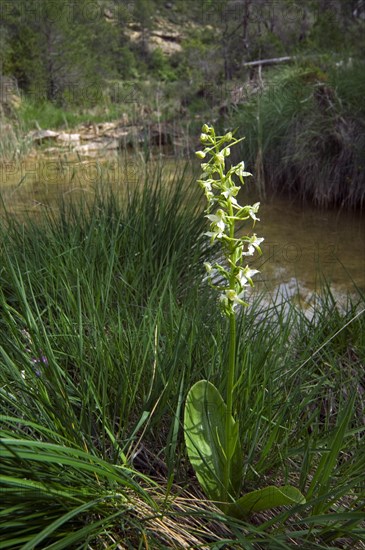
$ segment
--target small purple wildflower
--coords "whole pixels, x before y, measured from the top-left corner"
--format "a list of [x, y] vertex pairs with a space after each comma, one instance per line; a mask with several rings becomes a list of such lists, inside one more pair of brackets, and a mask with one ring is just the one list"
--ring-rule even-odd
[[45, 355], [41, 354], [39, 358], [32, 358], [31, 361], [32, 362], [34, 371], [37, 377], [41, 377], [42, 373], [41, 368], [37, 368], [38, 366], [41, 367], [42, 365], [47, 366], [48, 366], [48, 359]]
[[[39, 349], [39, 356], [37, 357], [31, 357], [30, 361], [33, 367], [34, 372], [37, 377], [41, 377], [42, 373], [42, 366], [48, 366], [48, 359], [46, 355], [44, 355], [43, 351]], [[27, 330], [23, 330], [21, 331], [27, 342], [29, 344], [33, 343], [32, 342], [31, 338]], [[25, 347], [25, 351], [30, 354], [32, 351], [29, 347]]]

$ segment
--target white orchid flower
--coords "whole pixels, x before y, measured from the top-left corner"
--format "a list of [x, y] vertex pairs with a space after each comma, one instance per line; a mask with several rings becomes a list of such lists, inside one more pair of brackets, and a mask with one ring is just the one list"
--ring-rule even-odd
[[248, 305], [241, 299], [244, 295], [243, 291], [239, 294], [237, 294], [235, 290], [231, 289], [227, 289], [225, 292], [226, 299], [230, 302], [232, 303], [233, 308], [237, 307], [239, 305]]
[[256, 214], [258, 211], [260, 206], [260, 202], [257, 202], [249, 208], [249, 215], [255, 222], [260, 220], [257, 216], [256, 218]]
[[260, 254], [261, 252], [260, 245], [264, 240], [264, 238], [258, 238], [256, 234], [255, 234], [250, 238], [247, 240], [248, 247], [247, 251], [242, 251], [242, 256], [251, 256], [255, 253], [256, 249]]
[[241, 287], [242, 287], [248, 286], [247, 283], [251, 286], [253, 286], [252, 277], [259, 272], [258, 270], [249, 268], [247, 265], [245, 268], [241, 269], [237, 276], [237, 278]]
[[240, 177], [245, 177], [252, 176], [252, 174], [248, 172], [245, 171], [245, 166], [244, 161], [241, 161], [235, 168], [234, 173]]
[[225, 219], [225, 214], [223, 210], [219, 209], [216, 214], [212, 214], [205, 216], [212, 222], [211, 227], [212, 231], [206, 232], [205, 235], [211, 238], [212, 243], [216, 239], [222, 239], [223, 235], [226, 228]]
[[198, 182], [201, 188], [202, 188], [205, 190], [211, 191], [212, 189], [212, 181], [214, 180], [208, 179], [206, 180], [198, 180]]
[[239, 190], [239, 187], [235, 186], [233, 186], [228, 189], [225, 190], [222, 194], [227, 200], [231, 200], [229, 201], [235, 206], [239, 207], [238, 203], [235, 197], [237, 194]]
[[216, 214], [211, 214], [206, 216], [212, 223], [212, 228], [217, 228], [222, 231], [224, 231], [226, 226], [225, 221], [225, 214], [223, 210], [219, 209]]
[[224, 161], [225, 157], [225, 156], [223, 152], [222, 151], [218, 153], [215, 156], [216, 160], [222, 165], [224, 165], [225, 159]]

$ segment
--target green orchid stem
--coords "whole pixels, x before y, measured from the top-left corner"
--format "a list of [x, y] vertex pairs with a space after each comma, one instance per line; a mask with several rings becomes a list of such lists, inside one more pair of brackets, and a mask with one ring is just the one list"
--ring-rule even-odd
[[234, 311], [231, 311], [229, 318], [229, 322], [230, 330], [228, 372], [226, 394], [226, 407], [227, 405], [226, 413], [225, 434], [226, 438], [225, 443], [226, 459], [224, 475], [224, 485], [225, 501], [229, 502], [231, 470], [231, 453], [229, 453], [231, 437], [232, 437], [231, 430], [232, 424], [231, 420], [233, 411], [233, 393], [235, 373], [236, 347], [236, 319]]
[[[224, 474], [224, 487], [225, 501], [228, 503], [230, 499], [231, 460], [231, 454], [230, 450], [232, 434], [231, 435], [232, 425], [231, 419], [233, 415], [233, 392], [235, 379], [236, 349], [236, 317], [232, 306], [229, 316], [229, 347], [228, 370], [226, 393], [226, 403], [227, 407], [226, 411], [225, 432], [225, 444], [226, 460]], [[233, 214], [233, 209], [230, 204], [229, 210], [229, 214], [231, 218], [230, 223], [230, 238], [234, 240], [235, 232], [235, 222], [232, 218]], [[235, 274], [232, 267], [230, 277], [230, 288], [234, 290], [235, 286]]]

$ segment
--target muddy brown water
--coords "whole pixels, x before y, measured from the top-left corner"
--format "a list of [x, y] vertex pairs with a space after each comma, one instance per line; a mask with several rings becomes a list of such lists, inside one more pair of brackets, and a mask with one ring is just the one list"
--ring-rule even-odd
[[[254, 231], [265, 238], [262, 248], [263, 256], [254, 262], [261, 272], [257, 279], [256, 286], [258, 290], [266, 289], [272, 294], [280, 294], [292, 299], [302, 298], [304, 304], [315, 290], [319, 289], [324, 275], [335, 294], [344, 296], [348, 291], [356, 293], [356, 286], [365, 291], [365, 216], [359, 212], [332, 210], [321, 211], [310, 205], [303, 206], [290, 199], [272, 197], [261, 201], [259, 217], [261, 221], [257, 223]], [[30, 213], [41, 216], [45, 207], [57, 209], [61, 197], [91, 196], [101, 181], [106, 185], [110, 184], [115, 190], [137, 183], [143, 170], [143, 155], [129, 155], [126, 163], [116, 153], [102, 158], [83, 158], [68, 154], [52, 157], [39, 156], [30, 157], [20, 162], [9, 162], [0, 164], [0, 216], [4, 216], [5, 210], [18, 218]], [[179, 161], [169, 158], [164, 160], [170, 164], [173, 171]], [[251, 192], [250, 202], [256, 202], [255, 191]]]
[[261, 285], [273, 293], [278, 292], [287, 297], [299, 297], [304, 304], [310, 302], [311, 295], [320, 289], [325, 278], [336, 296], [344, 296], [349, 292], [357, 294], [356, 286], [365, 292], [365, 217], [358, 212], [327, 210], [319, 210], [310, 205], [303, 206], [290, 200], [276, 197], [263, 201], [260, 210], [261, 222], [254, 227], [257, 234], [265, 238], [262, 248], [263, 254], [258, 261], [260, 271]]

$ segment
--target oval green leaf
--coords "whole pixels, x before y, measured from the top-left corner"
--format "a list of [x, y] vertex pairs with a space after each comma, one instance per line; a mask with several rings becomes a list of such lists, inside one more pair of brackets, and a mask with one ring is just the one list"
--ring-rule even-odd
[[[225, 427], [227, 408], [219, 392], [215, 386], [206, 380], [201, 380], [191, 387], [187, 397], [184, 418], [184, 431], [185, 441], [189, 458], [198, 478], [199, 482], [209, 498], [216, 501], [221, 502], [225, 500], [224, 481], [224, 470], [227, 459], [225, 449]], [[233, 497], [239, 493], [241, 487], [243, 462], [238, 430], [238, 424], [230, 417], [232, 435], [227, 454], [230, 458], [231, 464], [230, 473], [230, 482], [228, 491]]]
[[229, 515], [241, 519], [245, 519], [251, 513], [262, 511], [284, 505], [304, 504], [306, 501], [301, 492], [297, 489], [291, 486], [281, 486], [283, 487], [268, 486], [268, 487], [248, 493], [243, 496], [234, 503], [229, 506], [227, 513]]

